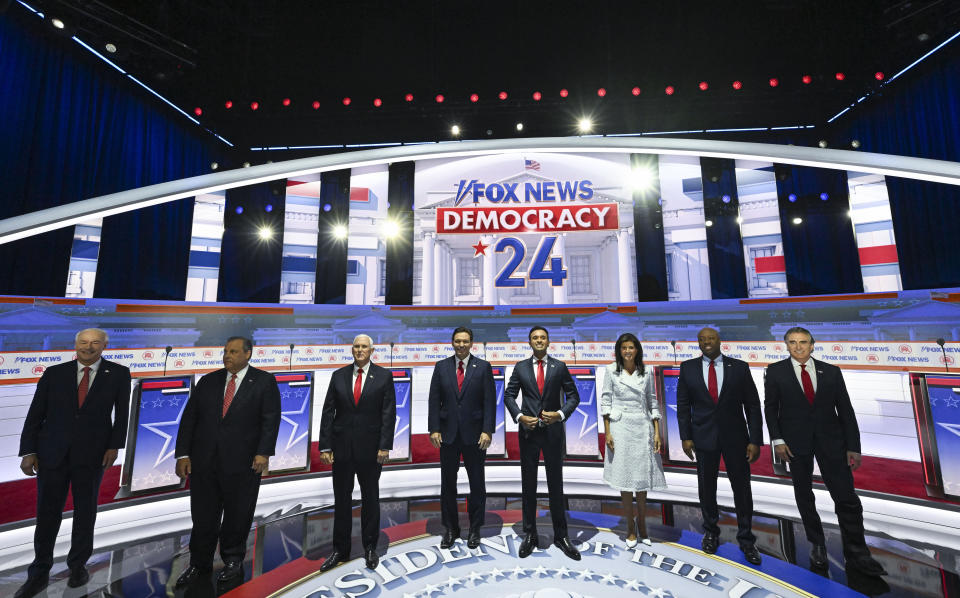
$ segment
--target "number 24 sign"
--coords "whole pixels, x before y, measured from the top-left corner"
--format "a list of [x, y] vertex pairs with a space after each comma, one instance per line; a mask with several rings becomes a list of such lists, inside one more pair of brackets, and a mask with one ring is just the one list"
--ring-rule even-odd
[[[553, 287], [562, 286], [564, 281], [567, 277], [567, 271], [563, 268], [562, 257], [551, 257], [551, 253], [558, 237], [554, 236], [543, 236], [540, 241], [532, 259], [526, 278], [530, 280], [550, 280]], [[509, 250], [513, 251], [512, 256], [498, 274], [495, 280], [495, 286], [500, 288], [523, 287], [527, 284], [522, 276], [515, 276], [515, 272], [522, 262], [526, 253], [526, 246], [520, 239], [513, 237], [506, 237], [499, 240], [494, 249], [498, 253], [503, 253]], [[549, 259], [549, 268], [546, 266]]]

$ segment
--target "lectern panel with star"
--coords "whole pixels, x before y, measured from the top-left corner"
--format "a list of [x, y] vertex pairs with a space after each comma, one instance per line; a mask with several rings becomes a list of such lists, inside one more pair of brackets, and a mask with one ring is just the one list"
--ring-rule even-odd
[[313, 371], [289, 371], [274, 373], [281, 396], [281, 420], [274, 455], [270, 458], [269, 473], [286, 472], [308, 470], [310, 466], [310, 447], [311, 417], [313, 402]]

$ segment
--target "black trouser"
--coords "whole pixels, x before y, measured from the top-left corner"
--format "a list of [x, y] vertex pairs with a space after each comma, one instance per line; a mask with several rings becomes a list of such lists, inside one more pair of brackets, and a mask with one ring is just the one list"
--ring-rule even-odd
[[67, 559], [68, 568], [73, 569], [85, 566], [92, 553], [99, 490], [104, 469], [101, 465], [71, 464], [69, 453], [61, 463], [53, 467], [40, 463], [37, 479], [37, 514], [34, 538], [35, 558], [27, 571], [30, 577], [48, 574], [53, 562], [53, 553], [62, 518], [68, 490], [72, 491], [74, 505], [71, 544]]
[[519, 436], [519, 445], [521, 457], [522, 505], [523, 530], [525, 534], [536, 533], [537, 497], [537, 470], [542, 449], [548, 487], [549, 503], [555, 539], [567, 538], [567, 527], [563, 488], [562, 470], [564, 445], [562, 434], [549, 434], [545, 428], [539, 428], [530, 433], [522, 430]]
[[719, 536], [719, 512], [716, 495], [720, 461], [722, 456], [733, 493], [738, 525], [737, 540], [741, 546], [755, 544], [756, 539], [751, 529], [753, 508], [750, 467], [746, 455], [746, 445], [723, 446], [718, 450], [696, 449], [699, 497], [703, 521], [703, 530]]
[[820, 452], [815, 450], [815, 455], [794, 455], [790, 462], [790, 470], [794, 488], [795, 497], [808, 540], [814, 545], [825, 545], [825, 540], [821, 520], [817, 511], [812, 485], [813, 462], [814, 456], [819, 466], [823, 480], [834, 502], [846, 557], [869, 554], [864, 537], [863, 510], [859, 497], [855, 493], [853, 475], [846, 461], [845, 451], [841, 450]]
[[235, 473], [223, 473], [218, 471], [194, 472], [190, 477], [190, 501], [193, 527], [190, 540], [191, 564], [203, 570], [211, 570], [215, 551], [219, 540], [221, 560], [225, 563], [242, 562], [245, 556], [247, 539], [253, 520], [261, 479], [261, 475], [249, 469]]
[[332, 472], [335, 506], [334, 510], [335, 514], [333, 534], [333, 547], [345, 555], [349, 555], [351, 548], [352, 524], [352, 497], [355, 475], [359, 482], [361, 497], [361, 540], [364, 551], [375, 550], [380, 529], [379, 480], [382, 467], [376, 460], [374, 452], [370, 460], [359, 461], [351, 458], [343, 459], [336, 456], [332, 468]]
[[453, 443], [440, 445], [441, 471], [441, 518], [444, 528], [454, 530], [460, 529], [457, 508], [457, 481], [461, 454], [468, 477], [470, 492], [467, 503], [471, 530], [478, 532], [484, 522], [486, 494], [484, 472], [486, 450], [480, 450], [476, 443], [463, 444], [459, 435]]

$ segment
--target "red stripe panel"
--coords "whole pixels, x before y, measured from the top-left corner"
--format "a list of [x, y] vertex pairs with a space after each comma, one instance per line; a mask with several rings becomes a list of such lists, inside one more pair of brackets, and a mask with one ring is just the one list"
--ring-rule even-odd
[[898, 263], [898, 255], [896, 245], [883, 245], [881, 246], [865, 247], [859, 248], [859, 255], [861, 266], [884, 264], [891, 264]]
[[277, 382], [306, 381], [306, 374], [293, 374], [291, 375], [275, 375]]
[[926, 376], [926, 381], [928, 385], [932, 385], [946, 387], [951, 387], [960, 386], [960, 379], [954, 378], [937, 378]]
[[672, 375], [674, 376], [679, 375], [679, 369], [677, 368], [675, 369], [664, 369], [663, 372], [664, 375]]
[[592, 370], [588, 368], [570, 368], [568, 372], [572, 375], [589, 375], [594, 374]]
[[370, 202], [369, 194], [370, 196], [370, 191], [368, 188], [360, 187], [351, 187], [349, 201]]
[[393, 377], [408, 377], [411, 375], [410, 374], [409, 370], [394, 370], [392, 373]]
[[754, 264], [755, 270], [758, 274], [775, 273], [781, 273], [785, 272], [785, 265], [784, 256], [766, 256], [764, 257], [758, 257], [754, 258]]
[[185, 381], [181, 379], [182, 380], [171, 380], [153, 381], [143, 382], [141, 386], [144, 390], [152, 389], [175, 388], [183, 388], [185, 385]]

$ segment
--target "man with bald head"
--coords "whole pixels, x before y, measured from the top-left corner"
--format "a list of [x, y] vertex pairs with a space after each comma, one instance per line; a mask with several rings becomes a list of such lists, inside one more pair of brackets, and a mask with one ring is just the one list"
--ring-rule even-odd
[[40, 379], [23, 425], [20, 444], [21, 468], [27, 476], [37, 476], [37, 514], [34, 538], [35, 558], [28, 570], [28, 580], [14, 595], [18, 598], [36, 595], [46, 587], [68, 489], [72, 492], [74, 502], [73, 529], [67, 563], [70, 570], [68, 586], [73, 588], [86, 584], [89, 578], [86, 563], [92, 553], [99, 489], [104, 471], [113, 464], [125, 443], [130, 395], [131, 377], [127, 367], [100, 357], [108, 342], [107, 332], [93, 328], [79, 331], [75, 338], [76, 359], [46, 368]]
[[320, 567], [320, 571], [328, 571], [340, 563], [349, 560], [351, 549], [352, 511], [352, 497], [355, 475], [359, 482], [361, 495], [361, 539], [367, 568], [375, 569], [379, 562], [376, 546], [380, 528], [379, 479], [382, 467], [393, 446], [396, 416], [395, 389], [391, 371], [370, 362], [374, 349], [371, 337], [362, 333], [354, 339], [352, 346], [353, 363], [333, 372], [323, 404], [318, 443], [322, 463], [332, 466], [332, 473], [335, 505], [334, 509], [333, 550]]
[[714, 554], [719, 546], [719, 514], [716, 495], [720, 460], [723, 459], [734, 496], [738, 525], [737, 539], [746, 561], [758, 566], [761, 560], [751, 528], [753, 507], [750, 480], [750, 464], [758, 459], [762, 442], [762, 418], [758, 392], [747, 363], [721, 354], [719, 332], [707, 326], [697, 334], [702, 356], [681, 363], [677, 389], [677, 416], [683, 451], [692, 460], [696, 457], [697, 464], [699, 496], [703, 520], [704, 536], [702, 542], [703, 552]]

